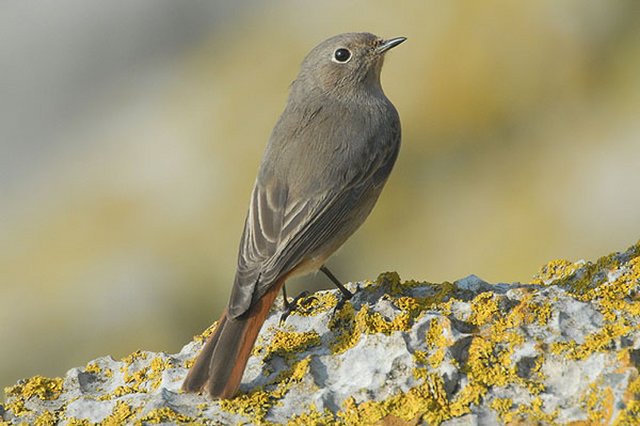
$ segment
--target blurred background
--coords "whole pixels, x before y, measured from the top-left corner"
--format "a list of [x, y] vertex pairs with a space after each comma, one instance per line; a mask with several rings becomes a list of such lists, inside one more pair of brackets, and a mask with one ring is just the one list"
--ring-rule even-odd
[[[543, 263], [554, 258], [589, 259], [628, 247], [640, 238], [640, 1], [615, 1], [386, 1], [207, 1], [139, 0], [30, 2], [10, 0], [0, 3], [0, 387], [34, 374], [57, 375], [104, 354], [120, 357], [138, 349], [174, 352], [217, 318], [227, 300], [248, 199], [262, 152], [304, 55], [321, 40], [344, 31], [369, 31], [384, 37], [407, 36], [408, 41], [388, 55], [382, 77], [386, 93], [399, 110], [403, 124], [403, 145], [397, 165], [371, 218], [328, 265], [344, 281], [374, 279], [382, 271], [397, 270], [403, 278], [439, 282], [476, 274], [491, 282], [529, 281]], [[291, 295], [309, 287], [332, 287], [320, 274], [291, 283]]]

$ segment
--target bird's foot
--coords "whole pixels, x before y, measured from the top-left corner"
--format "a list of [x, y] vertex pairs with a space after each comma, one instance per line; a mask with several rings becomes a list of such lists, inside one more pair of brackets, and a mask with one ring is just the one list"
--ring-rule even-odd
[[340, 297], [338, 297], [338, 301], [336, 305], [333, 310], [331, 317], [331, 322], [342, 309], [348, 300], [353, 299], [351, 298], [362, 289], [358, 283], [355, 292], [350, 291], [343, 286], [339, 287], [340, 293]]
[[309, 314], [311, 310], [308, 305], [318, 298], [314, 297], [316, 296], [309, 297], [309, 291], [303, 291], [289, 302], [285, 297], [284, 302], [284, 311], [280, 319], [280, 323], [281, 325], [285, 323], [287, 318], [294, 312], [298, 311], [301, 307], [300, 311], [304, 314]]

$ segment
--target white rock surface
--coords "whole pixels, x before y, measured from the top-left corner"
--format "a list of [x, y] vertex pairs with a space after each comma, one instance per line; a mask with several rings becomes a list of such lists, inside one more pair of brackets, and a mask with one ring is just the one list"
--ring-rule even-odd
[[603, 424], [640, 424], [640, 381], [638, 371], [640, 360], [640, 248], [637, 244], [626, 252], [605, 257], [594, 263], [557, 261], [547, 264], [533, 284], [489, 284], [472, 275], [452, 284], [401, 283], [394, 273], [383, 274], [376, 283], [361, 283], [363, 288], [332, 318], [336, 292], [317, 292], [310, 316], [292, 315], [284, 326], [279, 325], [280, 309], [274, 310], [266, 322], [244, 376], [240, 395], [231, 401], [210, 401], [206, 396], [183, 394], [179, 389], [190, 362], [201, 346], [201, 339], [188, 344], [177, 354], [139, 352], [119, 361], [106, 356], [69, 371], [63, 379], [30, 378], [9, 389], [0, 416], [8, 424], [180, 424], [184, 423], [215, 424], [429, 424], [464, 425], [520, 422], [565, 424], [580, 421]]

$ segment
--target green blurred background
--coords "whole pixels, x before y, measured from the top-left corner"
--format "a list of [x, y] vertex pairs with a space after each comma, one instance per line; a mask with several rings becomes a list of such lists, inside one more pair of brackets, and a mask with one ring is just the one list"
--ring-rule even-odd
[[[476, 274], [489, 281], [529, 281], [543, 263], [553, 258], [588, 259], [627, 247], [640, 237], [640, 24], [640, 1], [378, 1], [176, 2], [172, 0], [108, 1], [64, 0], [40, 3], [11, 0], [0, 3], [0, 386], [33, 374], [62, 375], [68, 369], [105, 354], [119, 357], [138, 349], [174, 352], [217, 318], [227, 299], [234, 272], [235, 257], [251, 187], [268, 135], [284, 105], [288, 88], [305, 53], [324, 38], [345, 31], [369, 31], [384, 37], [407, 36], [408, 41], [389, 55], [382, 74], [383, 86], [400, 113], [403, 124], [403, 145], [397, 165], [377, 206], [367, 223], [328, 264], [343, 281], [373, 279], [382, 271], [397, 270], [402, 277], [439, 282]], [[295, 281], [291, 294], [312, 286], [331, 287], [321, 275]]]

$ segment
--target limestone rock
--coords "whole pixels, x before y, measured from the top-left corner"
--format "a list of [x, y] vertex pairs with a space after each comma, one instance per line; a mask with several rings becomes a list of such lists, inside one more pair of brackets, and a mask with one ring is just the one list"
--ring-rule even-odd
[[551, 261], [530, 284], [490, 284], [473, 275], [453, 283], [401, 282], [396, 273], [384, 273], [374, 282], [359, 283], [360, 291], [335, 314], [336, 291], [321, 291], [308, 300], [309, 312], [291, 315], [285, 325], [279, 325], [280, 306], [274, 309], [263, 328], [244, 376], [240, 394], [232, 400], [210, 401], [206, 396], [183, 394], [179, 389], [187, 370], [211, 328], [174, 355], [139, 351], [119, 361], [106, 356], [69, 371], [64, 378], [32, 377], [6, 389], [6, 404], [0, 408], [0, 417], [8, 424], [163, 424], [385, 424], [392, 425], [439, 424], [452, 425], [518, 423], [568, 423], [581, 421], [602, 424], [640, 424], [640, 297], [640, 244], [624, 252], [613, 254], [592, 262]]

